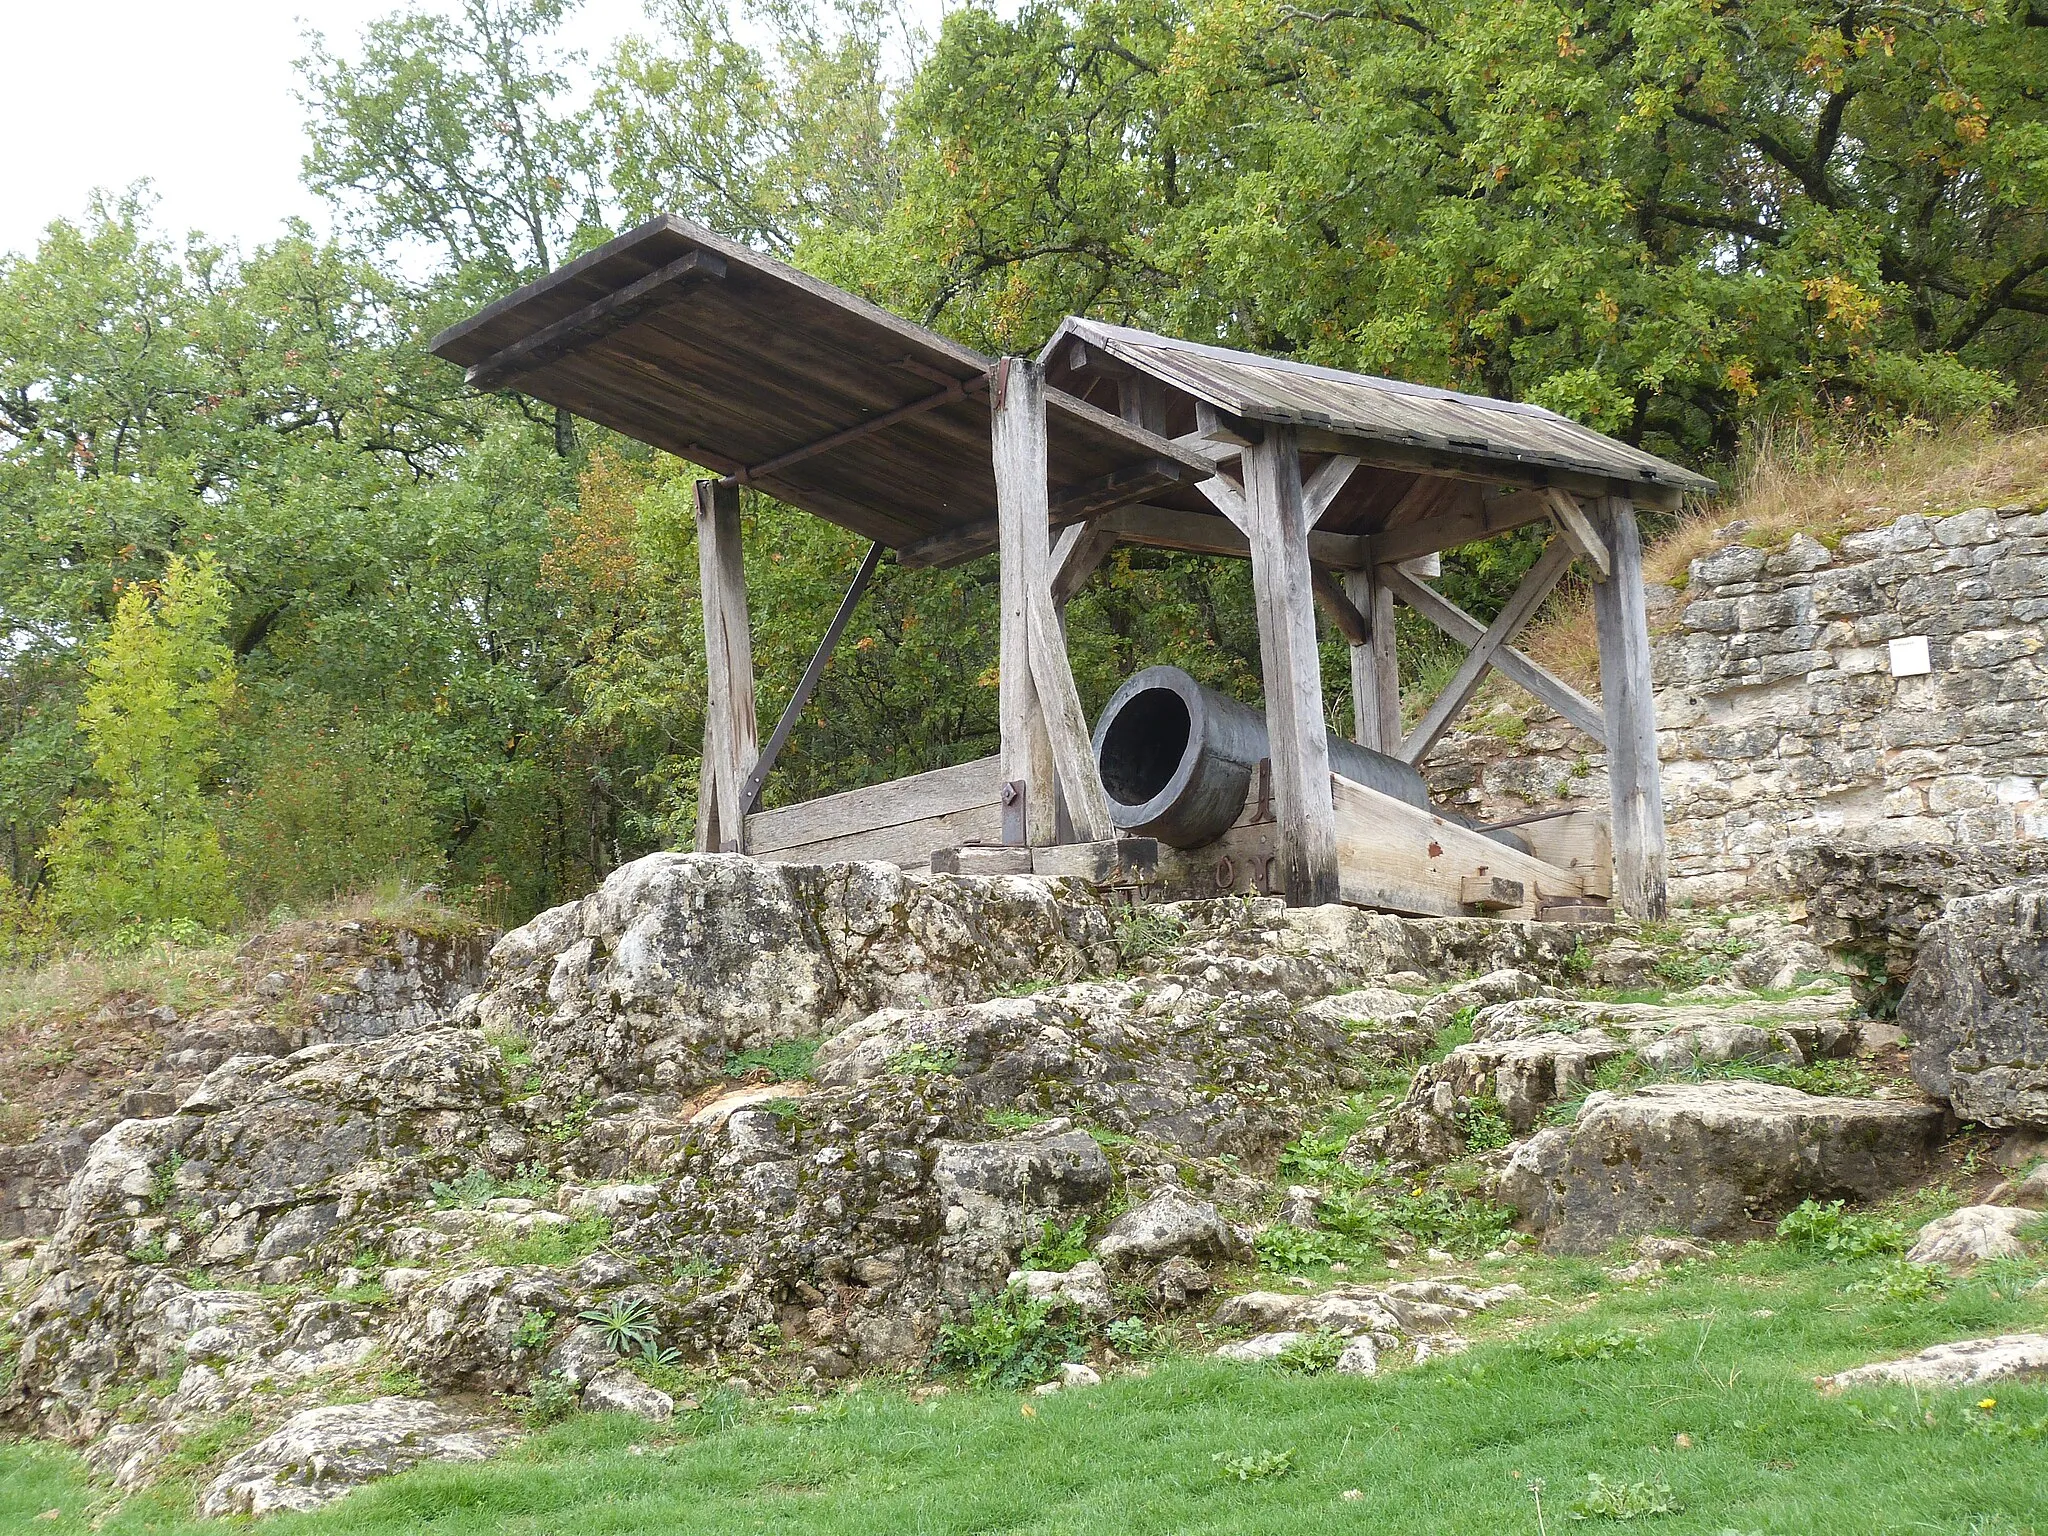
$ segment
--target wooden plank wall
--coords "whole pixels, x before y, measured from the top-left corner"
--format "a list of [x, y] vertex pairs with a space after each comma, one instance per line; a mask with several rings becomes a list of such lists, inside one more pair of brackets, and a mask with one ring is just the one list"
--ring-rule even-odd
[[747, 849], [752, 855], [770, 862], [811, 863], [882, 860], [910, 869], [925, 869], [934, 850], [975, 842], [999, 844], [1002, 830], [1000, 795], [1003, 780], [1001, 756], [991, 757], [755, 814], [747, 819]]

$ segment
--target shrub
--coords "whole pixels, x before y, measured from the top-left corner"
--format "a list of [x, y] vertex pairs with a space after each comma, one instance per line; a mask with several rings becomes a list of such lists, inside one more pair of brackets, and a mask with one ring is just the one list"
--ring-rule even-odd
[[1777, 1235], [1798, 1247], [1836, 1262], [1866, 1258], [1903, 1251], [1906, 1233], [1895, 1220], [1846, 1211], [1842, 1200], [1824, 1204], [1809, 1199], [1786, 1215], [1777, 1226]]
[[1512, 1128], [1500, 1109], [1498, 1101], [1489, 1097], [1474, 1099], [1460, 1115], [1460, 1125], [1468, 1150], [1475, 1152], [1491, 1151], [1507, 1147], [1513, 1139]]
[[1305, 1375], [1321, 1374], [1334, 1368], [1344, 1351], [1347, 1342], [1338, 1334], [1322, 1330], [1316, 1330], [1305, 1334], [1287, 1346], [1273, 1361], [1282, 1370]]
[[1051, 1300], [1030, 1298], [1019, 1286], [974, 1304], [969, 1321], [944, 1328], [936, 1352], [940, 1363], [964, 1373], [973, 1384], [1013, 1390], [1046, 1379], [1056, 1365], [1085, 1351], [1089, 1338], [1086, 1324], [1069, 1313], [1056, 1310]]
[[554, 1314], [548, 1310], [528, 1307], [522, 1314], [514, 1333], [515, 1348], [529, 1351], [543, 1348], [548, 1341], [554, 1322]]

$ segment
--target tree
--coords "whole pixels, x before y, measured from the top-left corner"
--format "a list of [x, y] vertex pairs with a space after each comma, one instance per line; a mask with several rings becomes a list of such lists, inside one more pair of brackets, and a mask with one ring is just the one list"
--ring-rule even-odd
[[[401, 11], [367, 28], [358, 61], [337, 57], [316, 32], [300, 65], [312, 145], [303, 170], [308, 186], [336, 202], [352, 232], [389, 259], [420, 249], [439, 256], [442, 293], [452, 315], [501, 295], [604, 237], [604, 223], [587, 111], [575, 106], [568, 70], [578, 56], [559, 53], [548, 43], [578, 0], [463, 0], [459, 18]], [[576, 447], [571, 417], [554, 411], [557, 451], [567, 457]]]
[[228, 920], [233, 904], [228, 868], [205, 792], [222, 756], [223, 717], [236, 696], [235, 668], [224, 638], [228, 594], [215, 561], [203, 556], [191, 563], [173, 556], [160, 587], [131, 586], [122, 592], [112, 628], [88, 665], [89, 680], [79, 720], [103, 794], [71, 801], [44, 854], [50, 870], [48, 905], [54, 917], [76, 931], [101, 934], [130, 925], [196, 924], [210, 930]]

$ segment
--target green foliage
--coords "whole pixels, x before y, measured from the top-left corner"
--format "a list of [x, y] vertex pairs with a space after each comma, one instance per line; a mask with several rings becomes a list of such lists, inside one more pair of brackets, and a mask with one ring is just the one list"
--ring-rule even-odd
[[425, 1380], [416, 1372], [400, 1368], [386, 1368], [378, 1373], [377, 1384], [380, 1395], [407, 1397], [425, 1397], [428, 1390]]
[[1239, 1482], [1250, 1482], [1281, 1478], [1293, 1469], [1294, 1449], [1290, 1448], [1237, 1453], [1221, 1452], [1213, 1453], [1211, 1459], [1222, 1479]]
[[1274, 1359], [1275, 1366], [1283, 1370], [1305, 1375], [1318, 1375], [1334, 1369], [1346, 1346], [1346, 1340], [1341, 1335], [1321, 1329], [1307, 1332], [1284, 1348]]
[[948, 1325], [941, 1332], [935, 1358], [946, 1368], [963, 1372], [974, 1385], [1013, 1390], [1046, 1380], [1060, 1362], [1081, 1357], [1090, 1338], [1084, 1321], [1047, 1299], [1033, 1299], [1018, 1286], [974, 1302], [968, 1322]]
[[164, 1464], [173, 1474], [192, 1473], [207, 1469], [256, 1437], [254, 1417], [247, 1409], [238, 1409], [178, 1439]]
[[538, 1350], [546, 1345], [550, 1337], [555, 1318], [553, 1312], [538, 1308], [527, 1308], [522, 1313], [514, 1332], [514, 1343], [516, 1348], [526, 1351]]
[[1124, 965], [1129, 966], [1170, 951], [1179, 944], [1186, 932], [1186, 922], [1177, 915], [1155, 907], [1136, 905], [1125, 909], [1117, 921], [1115, 935], [1119, 956]]
[[1899, 1223], [1888, 1218], [1846, 1211], [1843, 1200], [1823, 1203], [1808, 1199], [1785, 1216], [1777, 1225], [1777, 1236], [1798, 1247], [1833, 1261], [1857, 1260], [1903, 1251], [1907, 1236]]
[[786, 1041], [727, 1055], [723, 1070], [726, 1076], [737, 1079], [762, 1073], [769, 1083], [805, 1079], [810, 1076], [821, 1040], [808, 1039]]
[[1507, 1147], [1513, 1139], [1512, 1129], [1497, 1101], [1491, 1098], [1475, 1098], [1459, 1115], [1459, 1126], [1469, 1152], [1483, 1152]]
[[497, 1198], [516, 1198], [540, 1201], [552, 1199], [560, 1184], [541, 1164], [528, 1162], [520, 1165], [513, 1178], [502, 1179], [479, 1167], [472, 1167], [454, 1180], [432, 1182], [431, 1190], [436, 1206], [442, 1209], [478, 1209]]
[[1911, 1305], [1929, 1300], [1941, 1294], [1947, 1287], [1947, 1276], [1938, 1266], [1910, 1263], [1900, 1258], [1885, 1263], [1867, 1278], [1849, 1283], [1844, 1289], [1851, 1294], [1865, 1294], [1884, 1301]]
[[520, 1420], [529, 1428], [541, 1428], [560, 1422], [578, 1411], [581, 1391], [573, 1381], [558, 1372], [535, 1376], [528, 1384], [528, 1390], [524, 1397], [514, 1400]]
[[1496, 1247], [1512, 1227], [1514, 1212], [1486, 1201], [1465, 1196], [1446, 1186], [1414, 1187], [1381, 1184], [1337, 1192], [1319, 1207], [1318, 1215], [1324, 1225], [1363, 1244], [1378, 1246], [1397, 1235], [1421, 1246], [1441, 1248], [1466, 1257]]
[[1161, 1347], [1162, 1333], [1140, 1317], [1129, 1316], [1113, 1320], [1104, 1326], [1102, 1333], [1104, 1341], [1111, 1349], [1128, 1358], [1140, 1358]]
[[174, 1153], [151, 1168], [146, 1204], [152, 1209], [162, 1209], [176, 1200], [177, 1190], [176, 1179], [186, 1160], [182, 1154]]
[[1603, 1519], [1622, 1521], [1681, 1513], [1683, 1508], [1666, 1482], [1609, 1480], [1596, 1473], [1588, 1472], [1588, 1489], [1567, 1506], [1567, 1513], [1572, 1520]]
[[960, 1060], [954, 1051], [924, 1043], [917, 1043], [905, 1048], [890, 1059], [888, 1066], [889, 1070], [915, 1077], [947, 1076], [957, 1070]]
[[1023, 1249], [1019, 1256], [1018, 1265], [1022, 1269], [1065, 1272], [1089, 1258], [1088, 1221], [1084, 1218], [1065, 1228], [1050, 1220], [1045, 1221], [1038, 1237]]
[[1324, 1268], [1335, 1262], [1355, 1263], [1368, 1261], [1374, 1256], [1372, 1247], [1340, 1232], [1304, 1229], [1285, 1222], [1275, 1222], [1264, 1228], [1254, 1239], [1254, 1252], [1262, 1269], [1291, 1272]]
[[525, 1237], [493, 1236], [479, 1245], [479, 1252], [492, 1263], [508, 1266], [533, 1266], [556, 1267], [574, 1263], [601, 1248], [610, 1236], [610, 1223], [601, 1216], [592, 1215], [578, 1218], [560, 1226], [537, 1226]]
[[1028, 1131], [1045, 1122], [1048, 1117], [1011, 1109], [991, 1109], [984, 1116], [985, 1123], [990, 1130], [1009, 1133]]
[[1547, 1359], [1560, 1362], [1609, 1361], [1626, 1358], [1650, 1358], [1654, 1353], [1648, 1335], [1638, 1330], [1614, 1329], [1591, 1333], [1563, 1334], [1536, 1341], [1531, 1347]]
[[88, 679], [77, 722], [104, 793], [70, 800], [45, 849], [51, 914], [72, 931], [95, 935], [131, 926], [184, 922], [217, 929], [234, 910], [228, 868], [205, 791], [221, 757], [223, 718], [236, 697], [236, 669], [224, 639], [229, 591], [216, 559], [203, 553], [191, 562], [172, 556], [159, 586], [132, 585], [120, 595], [112, 626], [86, 667]]
[[621, 1296], [578, 1313], [578, 1318], [599, 1328], [607, 1345], [619, 1354], [628, 1354], [641, 1349], [657, 1337], [656, 1322], [651, 1304], [644, 1299]]

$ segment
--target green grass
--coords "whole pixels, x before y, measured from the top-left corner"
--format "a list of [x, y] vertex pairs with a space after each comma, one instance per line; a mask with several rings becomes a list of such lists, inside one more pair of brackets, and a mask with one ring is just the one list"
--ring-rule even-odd
[[[1581, 1528], [1566, 1513], [1578, 1504], [1594, 1530], [1641, 1504], [1676, 1504], [1677, 1513], [1636, 1512], [1662, 1534], [1936, 1532], [2010, 1536], [2046, 1531], [2039, 1479], [2048, 1459], [2048, 1386], [2006, 1384], [1945, 1394], [1874, 1391], [1822, 1398], [1812, 1376], [1945, 1340], [2043, 1326], [2048, 1300], [2013, 1287], [1961, 1279], [1937, 1295], [1903, 1302], [1852, 1283], [1885, 1273], [1890, 1259], [1830, 1262], [1786, 1244], [1767, 1244], [1675, 1272], [1660, 1285], [1573, 1295], [1586, 1267], [1543, 1261], [1527, 1266], [1532, 1327], [1518, 1339], [1499, 1331], [1462, 1357], [1370, 1380], [1186, 1359], [1157, 1364], [1152, 1375], [1044, 1399], [965, 1389], [921, 1405], [885, 1387], [831, 1396], [803, 1418], [768, 1399], [723, 1415], [692, 1414], [672, 1429], [614, 1417], [573, 1417], [488, 1465], [429, 1467], [365, 1489], [322, 1514], [264, 1521], [267, 1536], [459, 1536], [575, 1530], [582, 1536], [783, 1530], [853, 1536], [903, 1532], [1112, 1533], [1536, 1533], [1532, 1483], [1542, 1483], [1549, 1532]], [[95, 1528], [114, 1536], [224, 1536], [235, 1527], [191, 1521], [179, 1486], [119, 1500], [84, 1481], [75, 1458], [44, 1445], [0, 1443], [0, 1531], [71, 1536]]]

